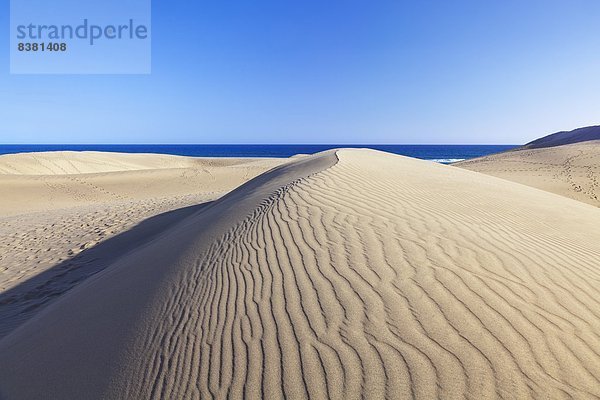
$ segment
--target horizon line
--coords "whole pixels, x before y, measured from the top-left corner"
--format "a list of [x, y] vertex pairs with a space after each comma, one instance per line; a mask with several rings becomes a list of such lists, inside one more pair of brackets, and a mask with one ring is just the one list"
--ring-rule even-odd
[[467, 145], [478, 146], [517, 146], [523, 144], [507, 143], [0, 143], [0, 146], [429, 146], [433, 145], [446, 146], [463, 146]]

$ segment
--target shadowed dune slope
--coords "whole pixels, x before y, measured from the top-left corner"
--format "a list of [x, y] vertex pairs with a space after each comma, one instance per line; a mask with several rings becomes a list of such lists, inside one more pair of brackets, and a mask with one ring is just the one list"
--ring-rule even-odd
[[[4, 336], [66, 292], [90, 276], [108, 267], [111, 262], [173, 225], [180, 219], [184, 219], [201, 205], [214, 201], [244, 183], [272, 168], [289, 160], [272, 158], [238, 159], [191, 158], [150, 154], [133, 154], [78, 152], [58, 152], [54, 153], [26, 153], [0, 157], [0, 338]], [[1, 167], [6, 165], [10, 159], [10, 172], [4, 174]]]
[[600, 395], [600, 214], [593, 206], [471, 171], [369, 150], [342, 150], [309, 157], [265, 173], [194, 215], [64, 296], [0, 342], [0, 397], [13, 398], [329, 398], [594, 398]]
[[511, 151], [460, 162], [452, 165], [513, 181], [544, 190], [600, 207], [600, 140], [581, 143], [539, 149]]

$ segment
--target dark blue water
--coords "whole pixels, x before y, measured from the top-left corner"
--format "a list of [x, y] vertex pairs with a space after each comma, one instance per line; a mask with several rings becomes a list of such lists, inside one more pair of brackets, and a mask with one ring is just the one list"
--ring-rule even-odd
[[0, 154], [9, 154], [25, 152], [64, 151], [98, 151], [136, 153], [154, 153], [201, 157], [288, 157], [298, 154], [310, 154], [330, 149], [343, 147], [362, 148], [369, 148], [412, 157], [446, 163], [466, 159], [478, 157], [507, 150], [516, 147], [511, 145], [0, 145]]

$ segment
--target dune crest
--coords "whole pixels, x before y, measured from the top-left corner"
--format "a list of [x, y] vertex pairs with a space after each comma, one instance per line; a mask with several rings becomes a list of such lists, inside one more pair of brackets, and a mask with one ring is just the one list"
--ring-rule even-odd
[[259, 176], [166, 232], [161, 238], [127, 256], [95, 278], [78, 287], [0, 342], [0, 396], [23, 398], [91, 398], [349, 398], [583, 398], [600, 396], [600, 266], [600, 214], [588, 205], [503, 180], [447, 166], [368, 150], [341, 150], [300, 159]]

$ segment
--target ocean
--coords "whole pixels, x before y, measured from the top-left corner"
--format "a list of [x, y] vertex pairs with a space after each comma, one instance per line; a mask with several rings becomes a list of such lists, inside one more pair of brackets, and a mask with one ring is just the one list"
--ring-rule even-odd
[[369, 148], [421, 159], [444, 163], [449, 163], [482, 156], [507, 150], [516, 147], [516, 145], [334, 145], [186, 145], [70, 145], [0, 145], [0, 155], [27, 152], [62, 151], [99, 151], [133, 153], [153, 153], [199, 157], [269, 157], [284, 158], [299, 154], [310, 154], [334, 148]]

